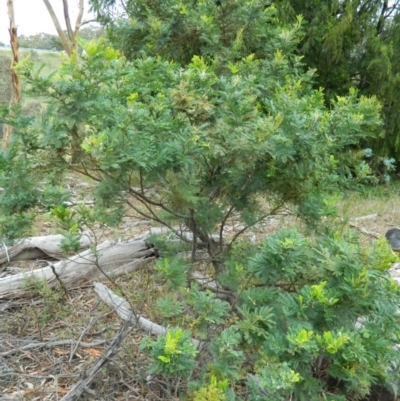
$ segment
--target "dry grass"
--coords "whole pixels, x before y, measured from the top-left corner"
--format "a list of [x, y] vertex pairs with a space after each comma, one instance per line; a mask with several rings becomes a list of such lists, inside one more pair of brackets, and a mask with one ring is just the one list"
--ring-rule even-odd
[[400, 227], [400, 183], [395, 183], [389, 186], [373, 187], [367, 190], [363, 193], [351, 193], [345, 194], [338, 204], [338, 218], [344, 221], [364, 216], [376, 214], [376, 218], [356, 221], [357, 226], [363, 227], [367, 230], [382, 235], [390, 228], [395, 227]]

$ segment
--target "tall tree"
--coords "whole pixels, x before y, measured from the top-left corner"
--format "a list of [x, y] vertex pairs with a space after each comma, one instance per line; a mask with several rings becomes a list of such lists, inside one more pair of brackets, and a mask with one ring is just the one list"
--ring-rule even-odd
[[[400, 20], [399, 12], [400, 0], [276, 0], [265, 7], [276, 7], [278, 11], [278, 19], [283, 23], [294, 22], [299, 14], [304, 16], [303, 37], [299, 42], [298, 50], [307, 66], [317, 71], [314, 77], [314, 88], [324, 87], [327, 105], [332, 100], [347, 93], [350, 87], [356, 87], [363, 95], [375, 95], [382, 104], [383, 130], [378, 138], [364, 142], [364, 146], [373, 147], [382, 155], [400, 158], [400, 59]], [[107, 0], [90, 0], [91, 7], [97, 14], [98, 20], [107, 26], [111, 41], [129, 58], [134, 58], [144, 54], [163, 54], [184, 64], [188, 62], [193, 54], [209, 54], [209, 45], [194, 22], [183, 12], [177, 12], [170, 3], [159, 4], [159, 2]], [[230, 24], [225, 21], [234, 2], [227, 0], [215, 1], [218, 11], [214, 17], [229, 29]], [[225, 40], [220, 36], [216, 35], [213, 40]], [[148, 47], [148, 40], [152, 40], [152, 44]], [[196, 6], [197, 2], [193, 1], [192, 6]]]
[[81, 27], [84, 10], [84, 0], [79, 0], [79, 5], [78, 14], [75, 23], [74, 29], [71, 24], [71, 20], [69, 10], [68, 0], [62, 0], [63, 4], [63, 9], [64, 19], [66, 27], [66, 34], [63, 30], [59, 21], [49, 0], [42, 0], [46, 6], [51, 17], [65, 51], [70, 57], [77, 49], [77, 41], [80, 27]]
[[[8, 0], [7, 2], [9, 22], [9, 29], [11, 49], [12, 51], [11, 67], [10, 72], [11, 70], [12, 93], [10, 103], [10, 108], [14, 105], [19, 103], [21, 98], [21, 92], [20, 81], [17, 73], [14, 68], [17, 64], [19, 60], [19, 47], [18, 42], [17, 27], [15, 22], [14, 5], [13, 0]], [[10, 137], [12, 133], [12, 126], [8, 124], [4, 124], [3, 131], [3, 138], [2, 143], [3, 147], [7, 147], [9, 142]]]
[[285, 22], [294, 21], [297, 15], [302, 14], [307, 22], [304, 26], [305, 34], [298, 48], [308, 66], [317, 69], [315, 80], [315, 87], [324, 86], [327, 101], [346, 93], [351, 86], [358, 88], [361, 94], [376, 95], [383, 105], [382, 113], [384, 122], [384, 132], [376, 140], [368, 143], [384, 154], [400, 158], [400, 72], [399, 61], [400, 55], [399, 0], [346, 0], [342, 1], [330, 0], [275, 0], [274, 3], [278, 8], [280, 20]]

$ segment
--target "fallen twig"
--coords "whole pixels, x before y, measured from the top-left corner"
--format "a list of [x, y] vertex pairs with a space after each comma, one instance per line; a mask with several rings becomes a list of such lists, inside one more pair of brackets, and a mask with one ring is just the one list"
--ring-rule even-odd
[[114, 338], [110, 345], [104, 353], [87, 372], [85, 371], [83, 372], [82, 377], [70, 390], [60, 401], [74, 401], [79, 399], [84, 392], [92, 393], [94, 392], [87, 387], [93, 379], [96, 374], [108, 363], [117, 351], [122, 341], [130, 330], [134, 322], [133, 319], [128, 319], [124, 324], [118, 333]]
[[[77, 341], [73, 340], [58, 340], [60, 341], [46, 342], [42, 342], [32, 343], [16, 348], [6, 351], [0, 352], [0, 356], [6, 356], [14, 354], [19, 352], [23, 352], [31, 349], [40, 348], [51, 348], [59, 346], [69, 346], [77, 344]], [[104, 344], [108, 342], [108, 340], [100, 340], [92, 343], [82, 342], [79, 343], [79, 346], [86, 347], [95, 347]]]
[[377, 218], [378, 216], [378, 214], [370, 214], [372, 215], [368, 215], [359, 217], [352, 218], [349, 220], [354, 221], [358, 221], [369, 220], [373, 220]]
[[355, 224], [353, 223], [349, 223], [350, 227], [354, 228], [361, 232], [363, 234], [369, 237], [376, 238], [374, 239], [378, 239], [384, 236], [381, 235], [381, 234], [373, 232], [367, 230], [363, 227], [359, 227]]

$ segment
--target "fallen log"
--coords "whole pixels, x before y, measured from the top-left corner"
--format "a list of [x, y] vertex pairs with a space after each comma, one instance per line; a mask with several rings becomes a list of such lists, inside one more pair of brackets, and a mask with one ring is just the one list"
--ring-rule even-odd
[[[67, 255], [60, 247], [61, 242], [64, 237], [61, 235], [51, 235], [49, 236], [41, 236], [26, 238], [11, 246], [7, 246], [6, 244], [0, 244], [0, 264], [7, 263], [18, 260], [42, 259], [46, 257], [50, 257], [54, 259], [61, 259], [67, 256]], [[83, 234], [80, 240], [80, 246], [79, 250], [87, 249], [92, 244], [92, 239], [87, 234]]]
[[[168, 329], [132, 312], [129, 303], [124, 299], [115, 294], [114, 292], [105, 285], [103, 283], [95, 282], [94, 287], [95, 291], [98, 295], [105, 303], [114, 308], [116, 312], [123, 320], [127, 321], [131, 320], [136, 321], [138, 325], [142, 330], [146, 331], [151, 334], [158, 336], [167, 334]], [[191, 339], [192, 343], [196, 346], [200, 346], [200, 341], [195, 339]]]
[[94, 280], [105, 275], [110, 275], [115, 276], [133, 271], [139, 268], [144, 264], [154, 259], [157, 255], [157, 250], [153, 245], [141, 240], [134, 240], [116, 244], [110, 241], [106, 241], [97, 246], [95, 250], [89, 249], [68, 259], [64, 259], [41, 269], [33, 270], [11, 276], [0, 278], [0, 299], [7, 299], [26, 296], [30, 293], [27, 283], [37, 280], [46, 281], [50, 287], [54, 287], [60, 282], [64, 288], [70, 287], [77, 282], [81, 282], [84, 280]]

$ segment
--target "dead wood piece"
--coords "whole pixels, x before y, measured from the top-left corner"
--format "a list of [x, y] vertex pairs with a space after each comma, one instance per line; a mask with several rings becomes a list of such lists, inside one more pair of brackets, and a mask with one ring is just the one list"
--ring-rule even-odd
[[375, 239], [378, 239], [382, 237], [382, 235], [378, 233], [372, 232], [367, 230], [363, 227], [359, 227], [353, 223], [349, 223], [350, 227], [354, 228], [361, 232], [363, 234], [369, 237], [371, 237]]
[[[105, 303], [114, 308], [117, 314], [124, 320], [128, 320], [135, 319], [139, 327], [144, 330], [152, 334], [158, 336], [167, 334], [167, 329], [163, 326], [157, 324], [141, 316], [136, 315], [132, 312], [129, 304], [126, 300], [122, 298], [117, 295], [105, 285], [102, 283], [95, 282], [94, 285], [95, 291], [98, 295]], [[192, 343], [196, 346], [200, 345], [199, 341], [195, 339], [192, 339]]]
[[400, 263], [394, 263], [391, 269], [388, 270], [389, 273], [393, 280], [395, 280], [400, 286]]
[[99, 340], [95, 342], [89, 343], [80, 341], [80, 342], [73, 340], [58, 340], [60, 341], [46, 342], [35, 342], [19, 347], [6, 351], [0, 352], [0, 356], [6, 356], [26, 351], [33, 349], [52, 348], [62, 346], [73, 346], [77, 345], [80, 347], [96, 347], [104, 344], [110, 341], [108, 340]]
[[83, 372], [82, 377], [70, 390], [60, 401], [73, 401], [78, 400], [83, 393], [86, 392], [92, 393], [92, 390], [88, 390], [88, 386], [98, 372], [105, 366], [109, 363], [111, 359], [116, 353], [121, 343], [131, 329], [133, 324], [133, 319], [128, 319], [124, 324], [118, 333], [114, 338], [112, 342], [108, 348], [105, 352], [95, 363], [87, 372]]
[[[0, 299], [7, 299], [25, 296], [30, 293], [26, 283], [32, 280], [45, 280], [51, 287], [55, 287], [60, 280], [67, 289], [77, 282], [81, 282], [84, 280], [93, 280], [103, 276], [103, 274], [110, 275], [114, 275], [131, 272], [157, 257], [157, 250], [150, 244], [144, 241], [138, 241], [134, 240], [123, 243], [115, 244], [110, 241], [106, 241], [97, 246], [96, 251], [87, 250], [70, 258], [54, 263], [53, 267], [48, 266], [40, 269], [30, 271], [12, 276], [0, 278]], [[58, 279], [53, 272], [53, 269], [57, 272]]]
[[354, 218], [349, 219], [352, 221], [357, 221], [372, 220], [376, 219], [378, 216], [378, 214], [370, 214], [372, 215], [368, 215]]
[[[8, 246], [4, 244], [0, 244], [0, 264], [7, 262], [19, 260], [28, 260], [49, 257], [56, 259], [61, 259], [67, 256], [65, 252], [60, 247], [61, 242], [64, 237], [61, 235], [51, 235], [49, 236], [44, 236], [32, 237], [24, 239], [12, 246]], [[87, 234], [83, 234], [80, 241], [80, 250], [87, 249], [92, 244], [92, 240]]]

